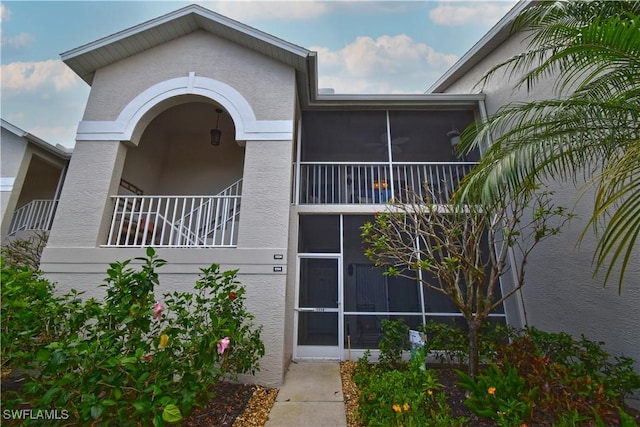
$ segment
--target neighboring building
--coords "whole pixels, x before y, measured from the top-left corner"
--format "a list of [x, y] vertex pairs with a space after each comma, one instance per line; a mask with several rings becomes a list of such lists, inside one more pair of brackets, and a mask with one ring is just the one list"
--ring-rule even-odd
[[[593, 192], [580, 196], [575, 184], [550, 182], [548, 187], [555, 192], [555, 203], [574, 209], [578, 216], [558, 235], [544, 242], [532, 255], [527, 266], [527, 284], [522, 290], [525, 310], [528, 323], [543, 330], [556, 332], [563, 331], [576, 336], [583, 334], [592, 340], [605, 342], [607, 351], [618, 355], [623, 354], [635, 360], [636, 370], [640, 371], [640, 245], [638, 243], [627, 268], [620, 295], [615, 278], [603, 289], [604, 275], [593, 277], [594, 266], [592, 262], [598, 240], [590, 228], [580, 244], [581, 236], [593, 211]], [[502, 106], [511, 102], [524, 102], [536, 99], [550, 99], [555, 97], [553, 76], [536, 84], [530, 94], [524, 89], [513, 91], [518, 75], [504, 76], [499, 73], [484, 87], [475, 86], [488, 69], [526, 49], [529, 41], [523, 33], [511, 34], [511, 25], [515, 17], [531, 3], [521, 1], [486, 35], [428, 90], [429, 93], [476, 93], [481, 91], [486, 96], [485, 105], [490, 116]]]
[[[257, 381], [269, 385], [280, 385], [290, 359], [310, 358], [347, 359], [377, 346], [381, 319], [404, 317], [412, 327], [430, 319], [459, 323], [460, 316], [446, 298], [424, 291], [417, 281], [384, 277], [363, 255], [359, 227], [392, 197], [405, 197], [410, 190], [446, 205], [453, 189], [479, 158], [477, 153], [461, 159], [454, 156], [449, 133], [484, 116], [486, 94], [368, 95], [337, 95], [318, 90], [316, 54], [196, 5], [192, 5], [62, 54], [63, 61], [92, 87], [89, 96], [41, 268], [61, 289], [74, 288], [86, 291], [86, 296], [101, 296], [106, 269], [111, 262], [141, 256], [149, 244], [169, 263], [161, 269], [159, 293], [192, 289], [200, 268], [216, 262], [224, 269], [239, 269], [239, 279], [247, 290], [247, 308], [262, 326], [266, 352]], [[515, 301], [494, 315], [496, 321], [520, 326], [523, 317]]]
[[60, 193], [71, 154], [71, 150], [59, 145], [54, 146], [4, 120], [1, 120], [0, 206], [2, 242], [6, 242], [6, 238], [25, 238], [32, 232], [37, 230], [46, 231], [50, 229], [55, 212], [58, 198]]

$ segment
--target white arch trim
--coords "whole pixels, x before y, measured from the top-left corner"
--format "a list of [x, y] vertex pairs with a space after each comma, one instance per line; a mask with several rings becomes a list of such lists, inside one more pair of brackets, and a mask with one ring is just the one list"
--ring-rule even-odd
[[198, 95], [214, 100], [227, 110], [234, 122], [236, 131], [236, 141], [243, 142], [249, 140], [291, 140], [293, 136], [293, 120], [257, 120], [251, 107], [244, 97], [234, 88], [224, 83], [214, 79], [196, 76], [194, 72], [190, 72], [188, 76], [170, 79], [156, 84], [148, 88], [131, 101], [121, 112], [115, 121], [83, 121], [79, 124], [76, 140], [132, 141], [137, 126], [147, 112], [164, 100], [183, 95], [191, 94]]

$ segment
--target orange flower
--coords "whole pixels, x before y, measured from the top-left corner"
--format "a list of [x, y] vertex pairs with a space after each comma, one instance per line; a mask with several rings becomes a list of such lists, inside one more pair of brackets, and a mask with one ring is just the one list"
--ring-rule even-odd
[[495, 395], [496, 389], [495, 387], [489, 387], [487, 391], [489, 394], [494, 395]]
[[399, 405], [395, 404], [392, 407], [395, 413], [396, 412], [401, 412], [402, 410], [402, 409]]
[[404, 411], [409, 411], [410, 407], [406, 402], [403, 406]]

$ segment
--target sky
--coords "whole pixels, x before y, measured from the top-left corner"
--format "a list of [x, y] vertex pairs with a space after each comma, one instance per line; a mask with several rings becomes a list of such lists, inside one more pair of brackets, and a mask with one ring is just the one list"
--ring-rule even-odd
[[0, 3], [0, 85], [0, 116], [10, 123], [50, 143], [73, 148], [77, 126], [82, 118], [90, 87], [61, 61], [60, 54], [193, 3], [200, 5], [287, 41], [318, 53], [318, 88], [334, 88], [336, 93], [361, 94], [403, 94], [422, 93], [482, 37], [515, 4], [516, 0], [426, 1], [327, 1], [304, 0], [290, 1], [88, 1], [4, 1]]

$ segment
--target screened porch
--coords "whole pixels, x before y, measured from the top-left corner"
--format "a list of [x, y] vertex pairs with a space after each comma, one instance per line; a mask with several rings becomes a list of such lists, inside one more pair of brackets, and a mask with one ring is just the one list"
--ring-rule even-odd
[[305, 112], [302, 119], [302, 132], [293, 173], [296, 178], [293, 194], [294, 204], [384, 204], [391, 200], [414, 200], [446, 205], [460, 182], [479, 160], [479, 153], [475, 151], [466, 155], [456, 152], [460, 131], [475, 119], [475, 112], [470, 109], [449, 111], [321, 111]]

